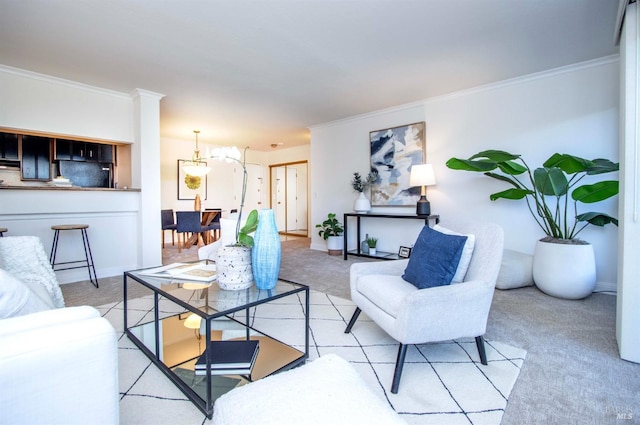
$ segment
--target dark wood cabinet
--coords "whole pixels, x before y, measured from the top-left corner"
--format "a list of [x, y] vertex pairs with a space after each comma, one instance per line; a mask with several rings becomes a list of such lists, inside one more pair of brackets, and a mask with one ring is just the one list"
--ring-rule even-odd
[[18, 138], [18, 134], [14, 133], [0, 133], [0, 159], [13, 160], [19, 160]]
[[21, 176], [22, 180], [51, 180], [51, 139], [46, 137], [21, 135], [21, 149], [22, 153], [21, 158]]
[[108, 144], [104, 144], [88, 142], [63, 139], [56, 139], [56, 151], [55, 160], [62, 160], [85, 161], [111, 163], [113, 162], [113, 146]]
[[98, 159], [99, 157], [99, 162], [107, 163], [111, 163], [115, 162], [113, 160], [114, 156], [113, 154], [114, 146], [112, 145], [103, 144], [99, 144], [99, 154]]
[[55, 146], [56, 146], [55, 151], [55, 159], [60, 160], [72, 160], [72, 149], [73, 141], [69, 140], [61, 139], [56, 139]]
[[[0, 165], [6, 169], [20, 170], [20, 179], [28, 181], [50, 181], [60, 173], [64, 162], [67, 170], [75, 170], [84, 180], [99, 174], [100, 184], [95, 183], [95, 178], [88, 183], [87, 187], [111, 187], [113, 183], [114, 164], [117, 152], [115, 145], [107, 143], [61, 138], [55, 136], [35, 132], [26, 134], [3, 128], [0, 132]], [[78, 182], [77, 186], [84, 186]]]

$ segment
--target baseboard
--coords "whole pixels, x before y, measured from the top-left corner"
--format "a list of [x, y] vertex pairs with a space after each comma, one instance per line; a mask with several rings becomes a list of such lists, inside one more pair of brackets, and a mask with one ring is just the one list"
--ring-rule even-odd
[[612, 282], [597, 282], [594, 291], [596, 293], [604, 293], [617, 294], [617, 284]]

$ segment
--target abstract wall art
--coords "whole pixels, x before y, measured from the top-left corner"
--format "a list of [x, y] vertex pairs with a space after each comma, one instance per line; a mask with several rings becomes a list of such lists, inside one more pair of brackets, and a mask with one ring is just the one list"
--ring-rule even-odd
[[401, 126], [374, 131], [370, 131], [370, 147], [371, 169], [377, 171], [378, 179], [371, 185], [371, 206], [386, 206], [390, 207], [415, 205], [420, 197], [420, 187], [410, 187], [409, 182], [411, 166], [425, 163], [425, 136], [426, 128], [425, 121]]

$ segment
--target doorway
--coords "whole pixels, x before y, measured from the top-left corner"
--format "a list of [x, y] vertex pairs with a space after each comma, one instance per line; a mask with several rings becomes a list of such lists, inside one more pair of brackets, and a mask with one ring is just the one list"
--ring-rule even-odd
[[308, 237], [308, 165], [307, 161], [270, 165], [270, 201], [271, 207], [274, 211], [277, 225], [280, 234]]

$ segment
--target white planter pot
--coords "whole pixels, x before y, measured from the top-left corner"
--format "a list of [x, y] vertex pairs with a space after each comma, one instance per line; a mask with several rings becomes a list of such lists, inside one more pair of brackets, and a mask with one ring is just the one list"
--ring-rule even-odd
[[377, 251], [377, 248], [373, 248], [369, 247], [369, 255], [373, 255], [372, 256], [376, 255]]
[[224, 246], [219, 249], [217, 255], [216, 268], [218, 276], [218, 284], [222, 290], [239, 290], [248, 288], [252, 286], [253, 280], [251, 252], [251, 248], [246, 247], [228, 246]]
[[328, 252], [329, 255], [341, 255], [342, 253], [344, 241], [343, 240], [343, 236], [329, 236], [327, 240], [327, 244]]
[[371, 210], [371, 206], [370, 202], [363, 192], [360, 192], [354, 203], [354, 211], [357, 213], [367, 213]]
[[533, 261], [533, 279], [537, 287], [546, 294], [559, 298], [570, 299], [578, 299], [585, 298], [593, 292], [596, 282], [596, 275], [595, 258], [593, 248], [590, 244], [582, 245], [562, 244], [538, 241], [536, 245]]

